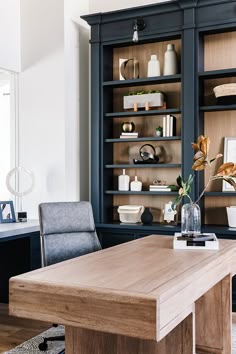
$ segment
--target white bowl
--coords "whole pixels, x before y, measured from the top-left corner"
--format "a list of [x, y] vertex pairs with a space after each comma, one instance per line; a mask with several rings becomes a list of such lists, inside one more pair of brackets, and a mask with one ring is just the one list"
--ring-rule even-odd
[[226, 207], [227, 212], [228, 222], [229, 227], [236, 227], [236, 206], [229, 206], [231, 207]]
[[118, 211], [120, 220], [122, 223], [137, 223], [141, 222], [141, 216], [144, 210], [144, 206], [125, 205], [118, 207]]

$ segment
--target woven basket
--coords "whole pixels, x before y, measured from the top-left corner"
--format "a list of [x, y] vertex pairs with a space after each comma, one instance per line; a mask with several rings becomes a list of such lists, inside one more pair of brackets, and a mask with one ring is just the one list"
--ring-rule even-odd
[[216, 103], [219, 105], [227, 105], [236, 104], [236, 83], [228, 83], [230, 84], [225, 84], [214, 87], [213, 89], [216, 99]]
[[224, 84], [214, 87], [213, 90], [216, 98], [224, 96], [229, 96], [236, 95], [236, 83], [230, 83], [228, 84]]

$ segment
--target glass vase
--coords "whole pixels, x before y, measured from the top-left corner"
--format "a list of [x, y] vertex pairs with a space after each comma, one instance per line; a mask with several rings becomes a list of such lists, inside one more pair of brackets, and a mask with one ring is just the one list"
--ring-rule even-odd
[[199, 205], [194, 203], [183, 204], [181, 211], [181, 230], [182, 234], [197, 234], [201, 233], [201, 211]]

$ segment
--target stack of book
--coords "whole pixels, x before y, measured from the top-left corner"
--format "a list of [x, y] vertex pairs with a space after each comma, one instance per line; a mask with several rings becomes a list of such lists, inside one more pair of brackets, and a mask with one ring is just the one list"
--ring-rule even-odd
[[125, 133], [127, 132], [122, 132], [120, 136], [120, 138], [138, 138], [138, 133], [136, 132], [129, 132]]
[[175, 136], [176, 134], [176, 117], [172, 115], [168, 115], [163, 117], [163, 137], [168, 137]]
[[186, 234], [176, 233], [175, 232], [173, 246], [174, 244], [174, 249], [207, 249], [218, 250], [219, 248], [219, 242], [214, 233], [210, 233], [190, 234]]
[[150, 185], [149, 187], [149, 191], [164, 192], [171, 192], [171, 188], [165, 185]]

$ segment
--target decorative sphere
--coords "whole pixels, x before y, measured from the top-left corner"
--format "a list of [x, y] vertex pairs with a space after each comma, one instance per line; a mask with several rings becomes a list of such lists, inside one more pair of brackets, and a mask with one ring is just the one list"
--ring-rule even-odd
[[125, 132], [133, 132], [135, 130], [135, 126], [133, 122], [124, 122], [122, 125], [122, 131]]

